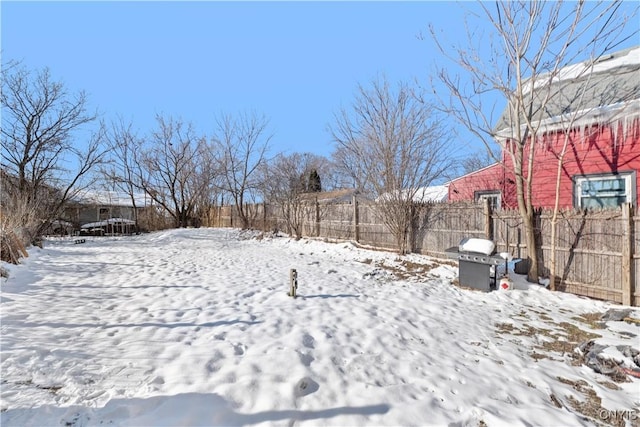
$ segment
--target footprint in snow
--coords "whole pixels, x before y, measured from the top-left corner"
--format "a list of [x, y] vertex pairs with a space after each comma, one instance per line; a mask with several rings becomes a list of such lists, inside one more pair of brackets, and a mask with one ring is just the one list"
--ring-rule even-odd
[[233, 344], [234, 351], [234, 355], [239, 356], [240, 356], [244, 355], [246, 347], [245, 348], [244, 344], [238, 343], [240, 344]]
[[299, 397], [305, 396], [311, 394], [315, 392], [319, 389], [319, 384], [312, 379], [308, 377], [304, 377], [297, 382], [294, 389], [294, 396]]
[[310, 367], [312, 362], [316, 359], [310, 354], [298, 352], [299, 357], [302, 364], [307, 367]]
[[306, 332], [303, 336], [302, 342], [304, 347], [311, 349], [314, 349], [315, 347], [315, 341], [314, 337], [307, 333]]

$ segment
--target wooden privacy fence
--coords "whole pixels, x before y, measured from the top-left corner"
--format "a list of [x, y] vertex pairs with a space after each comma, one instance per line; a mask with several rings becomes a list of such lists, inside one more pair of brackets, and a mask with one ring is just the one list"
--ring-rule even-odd
[[[640, 217], [634, 216], [633, 209], [628, 204], [616, 209], [586, 211], [566, 210], [560, 211], [557, 223], [555, 256], [556, 260], [556, 277], [557, 289], [579, 295], [612, 301], [628, 305], [640, 306], [640, 287], [637, 282], [640, 275]], [[529, 251], [524, 243], [524, 232], [517, 211], [496, 211], [491, 216], [491, 229], [499, 251], [507, 251], [515, 257], [526, 259]], [[552, 222], [553, 210], [544, 210], [539, 213], [537, 230], [541, 244], [537, 251], [543, 276], [548, 277], [550, 273], [552, 250]]]
[[[640, 275], [640, 219], [629, 204], [620, 208], [595, 211], [564, 210], [559, 212], [556, 235], [556, 289], [579, 295], [612, 301], [628, 305], [640, 306], [640, 287], [637, 282]], [[517, 210], [499, 210], [492, 212], [487, 204], [459, 202], [416, 205], [414, 219], [409, 233], [410, 251], [443, 258], [445, 249], [457, 245], [464, 237], [481, 237], [495, 240], [498, 252], [508, 252], [515, 258], [528, 259], [528, 249], [524, 243], [524, 230]], [[374, 202], [358, 200], [354, 197], [349, 203], [309, 203], [302, 219], [302, 234], [307, 237], [316, 237], [334, 241], [353, 241], [363, 245], [392, 250], [396, 249], [396, 240], [384, 224]], [[246, 206], [251, 218], [251, 228], [266, 231], [280, 230], [290, 232], [278, 206], [261, 204]], [[553, 211], [541, 210], [537, 217], [537, 230], [541, 244], [538, 253], [542, 276], [548, 277], [550, 273], [552, 247], [551, 240]], [[233, 206], [213, 207], [207, 226], [215, 227], [239, 227], [241, 223]]]

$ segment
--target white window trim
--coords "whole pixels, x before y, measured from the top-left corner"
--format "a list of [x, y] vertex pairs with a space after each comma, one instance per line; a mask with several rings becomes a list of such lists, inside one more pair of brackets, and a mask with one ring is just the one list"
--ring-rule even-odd
[[475, 202], [481, 202], [486, 199], [496, 199], [495, 209], [500, 209], [502, 199], [500, 190], [482, 190], [480, 191], [475, 191], [474, 196]]
[[608, 173], [603, 173], [584, 175], [577, 175], [573, 177], [573, 189], [574, 207], [578, 209], [582, 209], [582, 184], [586, 182], [601, 181], [611, 179], [625, 179], [625, 193], [626, 203], [635, 203], [636, 197], [636, 171], [624, 171], [626, 172]]

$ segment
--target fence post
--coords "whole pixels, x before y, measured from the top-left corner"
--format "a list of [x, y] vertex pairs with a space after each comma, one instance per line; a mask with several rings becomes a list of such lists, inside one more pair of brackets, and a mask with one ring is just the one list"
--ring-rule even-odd
[[267, 226], [267, 206], [266, 202], [263, 202], [262, 205], [263, 211], [262, 226], [262, 230], [263, 232], [267, 232], [268, 231]]
[[[485, 198], [483, 201], [484, 225], [484, 233], [487, 240], [493, 240], [493, 234], [492, 211], [489, 198]], [[507, 249], [508, 252], [508, 246]]]
[[622, 205], [623, 230], [622, 259], [622, 303], [625, 305], [631, 305], [634, 298], [634, 288], [632, 267], [633, 263], [633, 218], [632, 208], [630, 203], [626, 203]]
[[321, 225], [320, 220], [321, 222], [320, 215], [320, 207], [317, 196], [315, 198], [315, 235], [316, 237], [320, 237], [320, 233]]
[[353, 218], [353, 230], [354, 238], [355, 242], [359, 242], [360, 238], [359, 233], [359, 215], [358, 202], [355, 194], [352, 196]]

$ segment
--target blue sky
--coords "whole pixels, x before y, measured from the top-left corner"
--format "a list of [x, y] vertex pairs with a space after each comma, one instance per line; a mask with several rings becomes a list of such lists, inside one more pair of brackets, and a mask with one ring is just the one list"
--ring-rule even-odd
[[[439, 58], [428, 37], [428, 25], [432, 23], [454, 42], [465, 35], [461, 28], [465, 10], [476, 7], [473, 3], [438, 2], [16, 2], [1, 1], [2, 61], [19, 60], [30, 69], [49, 67], [53, 77], [64, 82], [70, 91], [86, 90], [92, 107], [97, 108], [108, 121], [119, 115], [128, 120], [143, 134], [155, 128], [155, 114], [171, 115], [193, 123], [201, 134], [212, 135], [216, 114], [254, 111], [269, 118], [273, 152], [312, 152], [328, 156], [334, 147], [326, 129], [339, 109], [350, 104], [359, 83], [366, 86], [381, 72], [392, 82], [417, 80], [426, 84], [433, 62]], [[462, 135], [457, 145], [469, 150], [481, 150], [481, 145]]]

